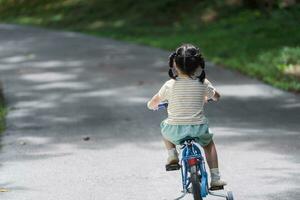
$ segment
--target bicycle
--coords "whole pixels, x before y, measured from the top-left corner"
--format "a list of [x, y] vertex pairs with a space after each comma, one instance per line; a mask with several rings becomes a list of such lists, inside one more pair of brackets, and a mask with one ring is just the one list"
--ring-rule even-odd
[[[224, 187], [210, 188], [208, 186], [208, 175], [205, 166], [205, 159], [202, 155], [200, 148], [200, 145], [196, 143], [195, 138], [187, 137], [182, 139], [180, 143], [181, 148], [180, 164], [174, 165], [172, 169], [166, 170], [178, 170], [180, 167], [181, 173], [182, 182], [183, 190], [183, 195], [182, 195], [174, 200], [178, 200], [184, 197], [188, 193], [192, 193], [195, 200], [201, 200], [209, 194], [215, 196], [226, 198], [226, 200], [234, 200], [232, 191], [225, 191]], [[167, 108], [168, 103], [162, 103], [158, 105], [158, 109]], [[214, 190], [224, 190], [225, 194], [218, 193]]]

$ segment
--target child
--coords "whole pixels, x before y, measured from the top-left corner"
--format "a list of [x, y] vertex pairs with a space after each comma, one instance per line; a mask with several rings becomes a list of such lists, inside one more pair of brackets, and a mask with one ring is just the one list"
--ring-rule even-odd
[[[226, 185], [225, 181], [221, 180], [218, 167], [218, 162], [216, 149], [212, 138], [213, 134], [210, 132], [208, 122], [203, 113], [203, 107], [206, 101], [209, 99], [216, 101], [220, 98], [220, 95], [206, 78], [204, 70], [205, 64], [204, 60], [198, 48], [190, 44], [185, 44], [177, 48], [176, 52], [172, 53], [169, 59], [169, 76], [172, 78], [164, 84], [159, 91], [147, 104], [148, 108], [154, 110], [158, 109], [158, 104], [163, 101], [168, 101], [168, 118], [161, 122], [161, 130], [164, 142], [168, 152], [168, 158], [166, 166], [167, 170], [171, 165], [178, 164], [179, 160], [175, 145], [179, 145], [182, 139], [189, 136], [191, 137], [198, 138], [196, 140], [204, 149], [206, 157], [211, 173], [211, 187], [220, 187]], [[200, 75], [196, 73], [200, 71]]]

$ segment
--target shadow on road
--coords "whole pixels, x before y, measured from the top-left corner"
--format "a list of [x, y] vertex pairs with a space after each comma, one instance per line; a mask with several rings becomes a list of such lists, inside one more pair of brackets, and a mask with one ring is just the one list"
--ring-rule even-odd
[[[4, 88], [9, 110], [7, 118], [7, 130], [5, 134], [5, 143], [7, 150], [13, 149], [21, 154], [12, 156], [6, 152], [5, 156], [1, 156], [1, 162], [34, 160], [68, 156], [73, 154], [69, 153], [50, 153], [60, 144], [68, 144], [81, 149], [92, 149], [99, 150], [112, 148], [125, 143], [133, 143], [140, 147], [158, 151], [162, 149], [152, 144], [161, 140], [159, 123], [167, 115], [162, 111], [154, 112], [146, 110], [146, 102], [159, 88], [167, 78], [167, 68], [166, 64], [168, 53], [147, 47], [131, 45], [111, 40], [101, 39], [69, 33], [58, 33], [37, 29], [34, 37], [30, 36], [31, 27], [21, 35], [10, 31], [18, 27], [0, 25], [0, 68], [1, 78], [4, 82]], [[300, 158], [298, 154], [300, 147], [299, 141], [300, 137], [299, 130], [300, 96], [280, 91], [259, 83], [236, 73], [212, 66], [208, 66], [209, 77], [223, 96], [221, 101], [207, 105], [207, 115], [215, 132], [215, 137], [218, 145], [222, 148], [233, 146], [242, 146], [248, 151], [269, 152], [277, 154], [290, 162], [299, 164]], [[294, 179], [295, 186], [299, 181], [299, 172], [290, 172], [289, 168], [279, 167], [261, 168], [256, 169], [270, 174], [262, 178], [267, 179], [271, 184], [289, 179]], [[284, 189], [292, 197], [297, 197], [300, 193]], [[279, 178], [273, 177], [271, 173], [275, 171], [284, 174]], [[272, 199], [285, 193], [271, 194], [265, 198]], [[89, 136], [91, 140], [83, 141], [84, 136]]]
[[[6, 93], [9, 105], [8, 126], [7, 134], [17, 135], [20, 139], [28, 137], [38, 137], [47, 140], [40, 148], [45, 148], [49, 145], [61, 142], [73, 143], [83, 148], [110, 148], [121, 142], [139, 142], [147, 146], [147, 141], [160, 140], [159, 123], [166, 115], [162, 112], [156, 112], [147, 111], [145, 103], [159, 88], [166, 79], [166, 63], [168, 52], [156, 51], [153, 55], [153, 49], [140, 46], [134, 48], [130, 45], [110, 40], [102, 40], [87, 36], [83, 42], [78, 40], [81, 34], [49, 32], [37, 29], [38, 34], [32, 37], [29, 32], [21, 36], [10, 32], [18, 27], [1, 25], [1, 33], [1, 77], [5, 83]], [[299, 126], [297, 117], [300, 112], [300, 101], [298, 96], [276, 90], [233, 72], [210, 66], [208, 70], [209, 77], [223, 95], [221, 102], [209, 105], [207, 110], [212, 126], [239, 130], [239, 135], [218, 136], [220, 144], [229, 141], [240, 143], [252, 141], [257, 149], [260, 145], [274, 151], [283, 152], [282, 148], [292, 153], [300, 146], [295, 142], [299, 137]], [[81, 138], [86, 135], [91, 136], [91, 142], [82, 142]], [[100, 41], [101, 45], [96, 44], [94, 40]]]

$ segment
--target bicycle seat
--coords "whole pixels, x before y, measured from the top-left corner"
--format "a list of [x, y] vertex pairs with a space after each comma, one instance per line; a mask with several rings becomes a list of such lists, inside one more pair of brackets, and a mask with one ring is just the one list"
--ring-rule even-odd
[[182, 139], [181, 139], [179, 143], [181, 144], [179, 145], [183, 145], [185, 141], [190, 142], [190, 141], [194, 141], [199, 138], [195, 137], [188, 136], [186, 137]]

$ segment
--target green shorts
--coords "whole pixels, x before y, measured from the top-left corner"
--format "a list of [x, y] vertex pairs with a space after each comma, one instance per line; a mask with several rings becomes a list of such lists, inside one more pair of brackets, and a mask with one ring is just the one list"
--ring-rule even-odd
[[210, 131], [209, 128], [208, 124], [188, 125], [174, 125], [168, 124], [163, 121], [162, 121], [160, 127], [161, 125], [161, 131], [164, 138], [176, 145], [179, 145], [182, 139], [189, 137], [197, 138], [196, 141], [198, 143], [202, 146], [206, 146], [207, 145], [212, 141], [213, 135]]

